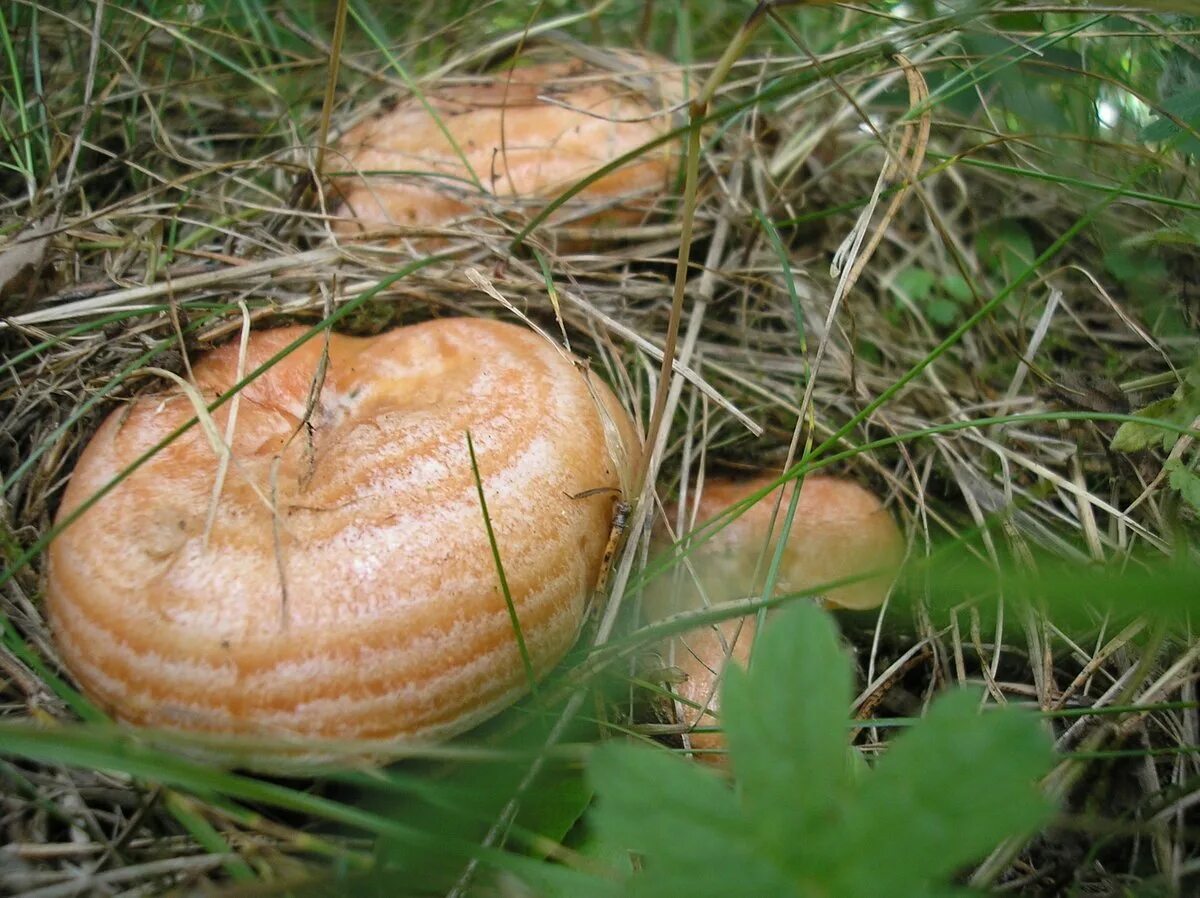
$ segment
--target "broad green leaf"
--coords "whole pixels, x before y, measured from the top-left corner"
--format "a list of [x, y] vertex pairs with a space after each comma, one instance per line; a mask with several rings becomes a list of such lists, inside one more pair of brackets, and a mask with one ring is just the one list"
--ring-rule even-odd
[[[1031, 834], [1048, 820], [1052, 807], [1037, 789], [1037, 780], [1048, 772], [1054, 760], [1050, 742], [1033, 717], [1018, 711], [998, 710], [980, 714], [978, 692], [964, 689], [939, 698], [924, 721], [896, 741], [867, 780], [843, 827], [847, 856], [842, 867], [841, 895], [865, 895], [886, 880], [886, 894], [911, 895], [945, 880], [968, 863], [979, 859], [1006, 837]], [[870, 865], [860, 861], [870, 856]]]
[[827, 836], [839, 826], [850, 784], [850, 754], [844, 727], [852, 697], [852, 665], [838, 643], [838, 632], [830, 616], [811, 604], [800, 603], [782, 610], [759, 635], [749, 673], [735, 666], [727, 667], [721, 705], [723, 722], [747, 818], [754, 821], [761, 838], [789, 868], [804, 872], [820, 865], [830, 847]]
[[748, 824], [730, 788], [715, 773], [663, 751], [612, 744], [597, 749], [588, 768], [598, 798], [591, 819], [599, 837], [613, 846], [636, 852], [641, 856], [640, 870], [627, 881], [624, 896], [687, 895], [691, 898], [724, 898], [731, 895], [802, 895], [760, 851], [760, 834]]
[[1200, 511], [1200, 476], [1184, 464], [1178, 459], [1171, 459], [1164, 467], [1169, 473], [1169, 483], [1194, 510]]

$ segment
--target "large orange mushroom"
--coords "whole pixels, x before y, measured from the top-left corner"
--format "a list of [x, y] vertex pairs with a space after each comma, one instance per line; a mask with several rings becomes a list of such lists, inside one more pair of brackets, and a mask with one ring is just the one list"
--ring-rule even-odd
[[[87, 693], [122, 722], [244, 738], [360, 740], [384, 750], [399, 742], [449, 737], [485, 719], [523, 694], [529, 683], [492, 552], [466, 439], [470, 431], [488, 512], [523, 639], [536, 676], [558, 662], [577, 636], [586, 599], [598, 576], [612, 521], [614, 490], [632, 440], [629, 421], [609, 389], [549, 342], [519, 326], [480, 319], [448, 319], [406, 327], [370, 339], [332, 335], [323, 383], [309, 411], [324, 341], [309, 340], [219, 408], [208, 427], [194, 427], [169, 444], [66, 527], [50, 547], [47, 604], [63, 660]], [[143, 453], [197, 414], [187, 394], [142, 397], [113, 412], [82, 453], [58, 512], [63, 521]], [[207, 354], [193, 368], [198, 392], [209, 403], [238, 381], [240, 346], [234, 343]], [[303, 331], [294, 327], [251, 334], [242, 367], [250, 372], [287, 346]], [[223, 484], [220, 439], [237, 407]]]

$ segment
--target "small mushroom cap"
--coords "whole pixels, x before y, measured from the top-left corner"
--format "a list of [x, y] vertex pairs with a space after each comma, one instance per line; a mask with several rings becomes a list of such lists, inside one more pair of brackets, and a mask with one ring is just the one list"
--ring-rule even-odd
[[[825, 597], [827, 606], [867, 610], [884, 602], [903, 557], [903, 539], [898, 527], [876, 496], [852, 481], [812, 475], [803, 482], [791, 531], [782, 556], [776, 594], [798, 592], [862, 573], [870, 576], [829, 590]], [[787, 487], [772, 531], [771, 522], [780, 489], [773, 490], [689, 555], [695, 581], [686, 572], [673, 584], [670, 575], [662, 577], [647, 595], [649, 612], [654, 619], [703, 606], [761, 593], [790, 499], [791, 489]], [[668, 647], [669, 661], [687, 679], [673, 690], [685, 701], [679, 703], [681, 719], [687, 726], [711, 726], [717, 722], [712, 714], [719, 711], [719, 683], [729, 658], [747, 665], [756, 628], [753, 616], [733, 619], [682, 634]], [[696, 519], [700, 525], [771, 485], [773, 477], [761, 476], [741, 482], [715, 478], [705, 481]], [[693, 733], [689, 738], [693, 749], [723, 748], [725, 738], [717, 733]], [[700, 753], [696, 758], [720, 764], [724, 755]]]
[[[855, 482], [833, 477], [809, 476], [803, 482], [795, 515], [782, 558], [775, 593], [798, 592], [842, 579], [870, 574], [859, 580], [829, 589], [823, 598], [830, 607], [859, 610], [877, 607], [886, 597], [903, 555], [903, 539], [897, 526], [878, 498]], [[688, 555], [710, 602], [717, 602], [747, 596], [761, 591], [786, 515], [791, 495], [790, 484], [771, 491]], [[775, 477], [763, 476], [737, 481], [714, 477], [705, 481], [696, 516], [697, 524], [703, 524], [770, 486]], [[668, 600], [676, 609], [698, 607], [703, 601], [697, 590], [685, 588]], [[785, 490], [777, 515], [775, 509], [781, 490]], [[658, 613], [670, 613], [670, 606]]]
[[[440, 227], [481, 207], [480, 188], [490, 202], [496, 198], [523, 203], [528, 213], [615, 159], [667, 133], [673, 126], [671, 108], [683, 98], [682, 81], [665, 60], [622, 52], [617, 58], [629, 66], [624, 77], [577, 61], [518, 68], [465, 83], [436, 85], [346, 132], [326, 166], [332, 170], [360, 172], [335, 180], [343, 202], [334, 230], [343, 235], [399, 226], [421, 229]], [[590, 183], [567, 209], [601, 209], [599, 220], [610, 224], [636, 223], [657, 197], [668, 189], [677, 167], [679, 147], [665, 144]]]
[[[487, 535], [465, 437], [472, 436], [491, 521], [529, 655], [539, 675], [556, 663], [573, 642], [610, 533], [614, 495], [610, 491], [572, 500], [571, 494], [620, 484], [624, 450], [634, 445], [630, 422], [606, 386], [583, 373], [567, 355], [523, 327], [480, 319], [446, 319], [394, 330], [374, 338], [330, 337], [328, 370], [307, 427], [305, 413], [324, 342], [312, 339], [240, 391], [231, 461], [213, 513], [218, 456], [201, 427], [193, 427], [128, 476], [62, 532], [49, 548], [48, 608], [62, 658], [87, 693], [121, 720], [141, 725], [233, 736], [397, 742], [445, 737], [466, 729], [519, 698], [528, 685]], [[109, 416], [80, 457], [59, 511], [60, 521], [196, 412], [192, 402], [178, 393], [138, 399]], [[206, 354], [193, 368], [198, 389], [208, 403], [238, 381], [238, 344]], [[296, 339], [302, 327], [252, 333], [244, 371], [251, 372]], [[213, 414], [217, 432], [224, 434], [235, 404], [230, 400]]]

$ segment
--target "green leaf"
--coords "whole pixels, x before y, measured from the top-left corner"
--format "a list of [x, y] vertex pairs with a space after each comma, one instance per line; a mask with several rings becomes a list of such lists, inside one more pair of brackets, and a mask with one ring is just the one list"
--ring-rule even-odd
[[1194, 510], [1200, 512], [1200, 476], [1184, 464], [1178, 459], [1170, 459], [1163, 468], [1169, 472], [1169, 483]]
[[[1200, 358], [1197, 359], [1183, 375], [1182, 381], [1171, 396], [1148, 405], [1136, 412], [1137, 416], [1155, 419], [1183, 428], [1189, 428], [1200, 415]], [[1160, 442], [1164, 451], [1171, 451], [1181, 435], [1175, 430], [1168, 430], [1149, 424], [1126, 422], [1118, 429], [1111, 442], [1111, 448], [1116, 451], [1129, 452], [1145, 450]]]
[[622, 894], [630, 896], [687, 895], [691, 898], [725, 898], [730, 895], [762, 895], [785, 896], [799, 894], [785, 876], [760, 853], [758, 833], [748, 825], [731, 790], [715, 773], [663, 751], [648, 750], [626, 745], [608, 744], [595, 751], [588, 770], [598, 798], [591, 820], [602, 840], [642, 856], [641, 870], [630, 878]]
[[[1172, 432], [1166, 432], [1158, 426], [1136, 422], [1125, 422], [1119, 427], [1110, 444], [1113, 451], [1128, 452], [1143, 451], [1169, 437], [1178, 436]], [[1136, 416], [1167, 421], [1176, 406], [1178, 399], [1174, 396], [1150, 404], [1135, 412]]]
[[1037, 789], [1037, 780], [1049, 771], [1054, 760], [1050, 741], [1033, 716], [1014, 710], [997, 710], [981, 715], [979, 692], [964, 689], [937, 700], [924, 722], [897, 740], [868, 779], [843, 828], [847, 857], [871, 857], [871, 864], [844, 862], [845, 877], [840, 894], [868, 895], [886, 873], [887, 894], [910, 895], [943, 881], [971, 861], [977, 860], [1008, 836], [1031, 834], [1047, 821], [1053, 808]]
[[954, 273], [944, 275], [940, 279], [940, 284], [945, 294], [959, 304], [967, 304], [974, 298], [970, 285], [961, 274]]
[[[539, 862], [521, 857], [515, 857], [519, 878], [531, 889], [533, 894], [545, 896], [562, 896], [566, 898], [625, 898], [626, 893], [623, 883], [614, 878], [605, 877], [555, 864]], [[527, 894], [522, 891], [514, 891], [514, 894]]]
[[894, 284], [896, 290], [907, 296], [913, 302], [919, 304], [929, 297], [935, 282], [935, 278], [933, 274], [922, 268], [908, 268], [896, 276]]
[[1124, 243], [1105, 252], [1103, 258], [1105, 268], [1124, 285], [1135, 292], [1146, 290], [1157, 290], [1159, 285], [1167, 279], [1169, 273], [1164, 262], [1145, 247]]
[[996, 274], [1010, 280], [1030, 266], [1037, 257], [1032, 241], [1027, 231], [1016, 221], [1009, 219], [1003, 219], [990, 224], [981, 229], [976, 238], [976, 251], [982, 261]]
[[938, 298], [930, 301], [926, 306], [926, 313], [929, 319], [936, 324], [944, 326], [949, 326], [959, 317], [960, 307], [949, 299]]
[[[1161, 104], [1162, 110], [1195, 130], [1200, 129], [1200, 88], [1182, 91], [1165, 98]], [[1147, 125], [1141, 132], [1141, 138], [1148, 142], [1160, 142], [1174, 139], [1178, 135], [1184, 134], [1180, 147], [1194, 153], [1200, 146], [1194, 135], [1187, 132], [1171, 118], [1165, 115]]]
[[832, 846], [827, 844], [830, 833], [837, 831], [850, 787], [850, 753], [844, 727], [852, 697], [852, 665], [838, 643], [837, 630], [829, 615], [811, 604], [798, 604], [781, 611], [762, 632], [756, 644], [749, 674], [732, 664], [726, 671], [721, 703], [722, 719], [747, 818], [753, 820], [761, 838], [782, 862], [801, 873], [820, 868]]
[[846, 713], [852, 690], [852, 669], [829, 616], [810, 605], [796, 605], [779, 614], [762, 631], [749, 672], [728, 668], [721, 708], [739, 790], [733, 791], [715, 773], [665, 752], [611, 743], [593, 753], [589, 773], [599, 799], [590, 818], [602, 858], [614, 858], [614, 850], [633, 854], [632, 866], [614, 865], [601, 890], [559, 891], [555, 894], [654, 896], [766, 895], [801, 898], [874, 898], [883, 895], [911, 898], [963, 898], [971, 893], [952, 887], [949, 877], [1008, 837], [1028, 834], [1047, 820], [1052, 808], [1036, 787], [1054, 760], [1049, 740], [1031, 715], [1004, 709], [980, 713], [978, 691], [957, 692], [936, 701], [927, 719], [900, 738], [873, 770], [854, 767], [846, 739]]

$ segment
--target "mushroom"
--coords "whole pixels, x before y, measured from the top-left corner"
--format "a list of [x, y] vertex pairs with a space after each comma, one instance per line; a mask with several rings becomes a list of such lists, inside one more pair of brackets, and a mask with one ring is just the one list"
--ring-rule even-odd
[[[613, 51], [609, 70], [578, 61], [532, 65], [467, 81], [442, 82], [347, 131], [325, 167], [355, 174], [338, 177], [333, 181], [343, 201], [333, 228], [341, 235], [354, 236], [370, 230], [403, 228], [421, 230], [441, 227], [498, 199], [529, 213], [615, 159], [665, 135], [673, 127], [672, 108], [683, 100], [682, 80], [665, 59]], [[677, 168], [678, 146], [666, 143], [590, 183], [562, 212], [588, 224], [635, 224], [667, 188]]]
[[[853, 481], [814, 475], [803, 480], [793, 523], [782, 554], [775, 593], [800, 592], [846, 578], [861, 578], [827, 589], [822, 598], [827, 607], [860, 610], [878, 607], [887, 596], [903, 556], [903, 541], [900, 531], [877, 497]], [[791, 493], [785, 493], [772, 530], [778, 488], [715, 533], [687, 557], [695, 579], [682, 567], [682, 589], [659, 586], [648, 598], [650, 616], [656, 618], [761, 592], [776, 547]], [[731, 658], [742, 665], [748, 664], [755, 633], [755, 616], [746, 616], [693, 630], [676, 637], [668, 648], [670, 661], [684, 679], [675, 688], [679, 719], [688, 727], [714, 727], [719, 709], [718, 688], [724, 668]], [[695, 519], [706, 522], [768, 486], [776, 479], [765, 475], [747, 481], [706, 480]], [[721, 763], [724, 738], [718, 733], [690, 733], [690, 744], [700, 759]]]
[[[129, 724], [227, 736], [293, 740], [359, 740], [371, 748], [444, 738], [468, 729], [516, 700], [531, 686], [497, 571], [476, 483], [476, 469], [531, 669], [539, 677], [560, 660], [575, 639], [607, 544], [626, 451], [634, 446], [630, 422], [610, 390], [555, 346], [521, 326], [480, 319], [446, 319], [405, 327], [370, 338], [331, 335], [323, 384], [306, 415], [324, 345], [313, 339], [291, 352], [213, 413], [209, 426], [192, 427], [127, 476], [61, 532], [49, 549], [47, 605], [62, 659], [89, 696]], [[83, 451], [57, 514], [64, 520], [150, 448], [197, 414], [184, 392], [141, 398], [112, 413]], [[206, 355], [194, 367], [195, 386], [207, 403], [239, 381], [239, 344], [229, 344]], [[251, 334], [241, 371], [252, 371], [293, 342], [304, 329], [290, 327]], [[218, 443], [237, 407], [224, 484]], [[470, 433], [478, 469], [467, 450]]]

